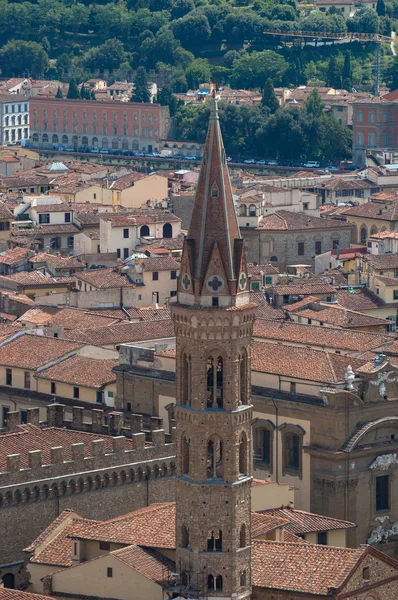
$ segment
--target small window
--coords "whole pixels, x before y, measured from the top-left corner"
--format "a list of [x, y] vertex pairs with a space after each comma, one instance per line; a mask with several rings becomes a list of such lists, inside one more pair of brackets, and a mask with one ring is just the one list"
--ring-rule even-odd
[[125, 259], [128, 258], [129, 254], [129, 248], [127, 247], [128, 248], [124, 248], [123, 251], [123, 256]]
[[44, 214], [39, 214], [39, 224], [49, 224], [50, 222], [50, 214], [48, 213], [42, 213]]
[[304, 254], [304, 242], [298, 242], [297, 250], [298, 256], [303, 256]]
[[300, 468], [300, 440], [299, 435], [290, 433], [285, 436], [286, 450], [286, 468], [292, 470], [298, 471]]
[[75, 399], [79, 399], [79, 387], [74, 387], [73, 390], [73, 396]]
[[119, 247], [117, 250], [117, 258], [120, 258], [121, 256], [121, 250]]
[[322, 250], [322, 241], [315, 241], [315, 254], [317, 255], [321, 254]]
[[112, 578], [113, 576], [113, 568], [108, 567], [107, 570], [107, 576], [108, 578]]
[[175, 271], [171, 271], [170, 276], [171, 279], [173, 280], [177, 279], [177, 272]]
[[104, 400], [104, 395], [103, 391], [97, 390], [96, 395], [96, 403], [99, 404], [103, 404]]
[[142, 301], [142, 294], [138, 294], [138, 301]]
[[317, 543], [320, 545], [327, 545], [328, 543], [328, 532], [326, 531], [322, 531], [324, 532], [318, 532], [317, 537]]
[[295, 394], [296, 394], [296, 383], [294, 382], [290, 382], [290, 393]]
[[177, 294], [176, 290], [172, 290], [170, 293], [170, 297], [175, 297]]
[[6, 385], [12, 385], [12, 369], [8, 368], [6, 370]]
[[153, 272], [152, 275], [152, 280], [154, 281], [158, 281], [159, 277], [159, 273], [157, 272]]
[[73, 547], [73, 552], [76, 557], [77, 554], [77, 542], [74, 542]]
[[364, 567], [362, 570], [362, 574], [363, 580], [368, 581], [370, 578], [370, 567]]
[[55, 382], [51, 382], [51, 394], [56, 394], [56, 384]]
[[310, 203], [306, 202], [304, 203], [303, 204], [303, 210], [308, 210], [309, 208], [309, 204]]
[[65, 223], [70, 223], [71, 221], [71, 213], [67, 212], [66, 214], [65, 212]]
[[219, 298], [217, 297], [212, 297], [212, 306], [215, 307], [219, 306]]
[[398, 290], [393, 290], [393, 299], [396, 300], [398, 299]]
[[376, 511], [389, 510], [390, 506], [389, 497], [389, 475], [384, 475], [382, 476], [376, 477]]
[[30, 373], [29, 371], [25, 371], [24, 374], [24, 388], [26, 389], [30, 389], [31, 384], [30, 377]]
[[128, 228], [124, 228], [123, 231], [123, 238], [125, 239], [129, 238], [129, 230]]
[[100, 550], [109, 551], [110, 551], [110, 543], [105, 541], [101, 541], [100, 540], [99, 545]]
[[28, 420], [28, 415], [27, 410], [20, 410], [20, 423], [22, 424], [26, 424]]
[[93, 193], [93, 198], [95, 201], [97, 197], [96, 193]]

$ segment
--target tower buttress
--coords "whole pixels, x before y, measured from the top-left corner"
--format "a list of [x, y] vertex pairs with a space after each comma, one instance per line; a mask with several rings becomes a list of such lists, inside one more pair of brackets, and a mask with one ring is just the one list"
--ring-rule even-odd
[[180, 575], [179, 595], [192, 598], [214, 597], [243, 599], [251, 597], [250, 543], [252, 446], [251, 442], [250, 349], [255, 305], [250, 303], [249, 284], [243, 242], [240, 236], [218, 118], [217, 103], [213, 99], [209, 125], [190, 229], [184, 246], [176, 302], [171, 305], [176, 337], [177, 400], [175, 414], [177, 430], [176, 532], [177, 548], [177, 569]]

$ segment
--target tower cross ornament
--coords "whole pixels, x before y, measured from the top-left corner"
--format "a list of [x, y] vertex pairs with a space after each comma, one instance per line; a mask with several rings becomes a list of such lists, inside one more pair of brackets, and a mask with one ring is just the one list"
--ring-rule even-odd
[[185, 273], [182, 279], [183, 288], [187, 290], [189, 288], [191, 281], [191, 280], [187, 273]]
[[245, 273], [243, 271], [240, 276], [239, 282], [239, 286], [242, 291], [246, 286], [247, 278], [247, 277]]
[[216, 292], [224, 286], [223, 282], [221, 278], [220, 278], [216, 275], [215, 275], [211, 278], [209, 278], [208, 283], [207, 282], [208, 287], [211, 291]]

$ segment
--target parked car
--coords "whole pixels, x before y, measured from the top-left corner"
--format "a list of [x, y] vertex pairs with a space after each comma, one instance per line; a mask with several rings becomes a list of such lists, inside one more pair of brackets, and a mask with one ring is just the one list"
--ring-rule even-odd
[[254, 164], [257, 162], [253, 159], [247, 159], [243, 161], [245, 164]]
[[330, 171], [339, 171], [339, 169], [335, 166], [332, 165], [330, 166], [325, 167], [325, 170]]
[[101, 151], [97, 148], [91, 148], [90, 153], [98, 153]]
[[189, 155], [184, 158], [187, 160], [196, 160], [196, 156], [190, 155]]
[[101, 154], [110, 154], [109, 150], [104, 148], [103, 147], [100, 151]]
[[317, 161], [308, 161], [303, 164], [303, 167], [308, 168], [318, 168], [320, 167], [320, 163]]
[[267, 164], [265, 160], [260, 160], [255, 164], [260, 165], [265, 165]]
[[134, 152], [134, 156], [139, 157], [143, 157], [146, 155], [142, 152]]
[[72, 152], [74, 151], [73, 147], [68, 147], [70, 146], [66, 147], [65, 146], [65, 151], [68, 152]]
[[277, 166], [278, 164], [279, 163], [275, 160], [270, 160], [272, 161], [268, 161], [267, 164], [267, 165], [272, 166]]

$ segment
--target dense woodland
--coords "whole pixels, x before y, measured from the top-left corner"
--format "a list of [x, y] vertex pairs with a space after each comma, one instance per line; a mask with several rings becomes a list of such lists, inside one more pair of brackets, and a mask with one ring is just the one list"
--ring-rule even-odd
[[[206, 108], [180, 107], [172, 94], [197, 87], [200, 82], [215, 81], [237, 88], [263, 89], [267, 79], [272, 79], [274, 86], [328, 85], [350, 89], [363, 85], [371, 85], [374, 77], [374, 43], [359, 43], [327, 45], [317, 42], [306, 45], [302, 39], [265, 35], [266, 30], [330, 32], [352, 31], [389, 33], [398, 28], [398, 0], [390, 2], [378, 0], [377, 11], [361, 8], [348, 23], [332, 9], [328, 15], [299, 5], [294, 0], [163, 0], [121, 0], [114, 2], [83, 0], [39, 0], [35, 2], [0, 0], [0, 68], [2, 77], [25, 76], [61, 79], [72, 71], [75, 82], [80, 83], [95, 75], [106, 73], [109, 81], [132, 79], [138, 68], [143, 85], [134, 100], [146, 100], [145, 71], [154, 70], [168, 81], [158, 99], [175, 113], [178, 135], [185, 139], [200, 139], [206, 117]], [[316, 127], [318, 136], [328, 132], [335, 137], [339, 148], [350, 142], [335, 124], [314, 116], [310, 118], [306, 110], [273, 112], [265, 103], [259, 107], [250, 108], [226, 107], [223, 111], [228, 140], [227, 147], [230, 152], [270, 155], [264, 144], [290, 130], [300, 139], [304, 154], [309, 143], [313, 149], [311, 155], [333, 157], [323, 142], [313, 145], [316, 136], [312, 132]], [[398, 88], [398, 60], [393, 58], [387, 44], [382, 46], [382, 83]], [[279, 142], [278, 156], [283, 154], [284, 140]], [[297, 141], [294, 136], [289, 138], [289, 144]]]

